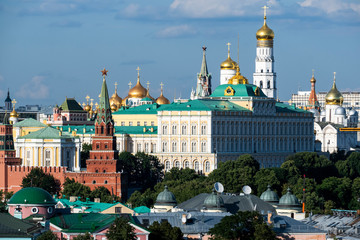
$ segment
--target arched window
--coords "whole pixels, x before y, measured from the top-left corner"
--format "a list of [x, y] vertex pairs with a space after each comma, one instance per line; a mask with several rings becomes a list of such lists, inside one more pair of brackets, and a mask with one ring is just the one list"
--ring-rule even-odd
[[189, 168], [189, 161], [185, 161], [184, 166], [184, 168]]
[[137, 146], [137, 152], [141, 152], [141, 143], [138, 143]]
[[30, 150], [27, 150], [26, 153], [26, 165], [29, 166], [31, 165], [31, 154]]
[[181, 129], [182, 135], [188, 134], [186, 132], [187, 128], [186, 130], [186, 125], [182, 125], [182, 131]]
[[167, 133], [167, 126], [166, 125], [162, 127], [162, 131], [165, 136]]
[[199, 162], [197, 161], [195, 161], [194, 165], [194, 169], [195, 171], [199, 171]]
[[177, 127], [178, 126], [174, 125], [172, 127], [172, 134], [175, 135], [177, 134]]
[[268, 81], [267, 84], [267, 88], [270, 88], [270, 81]]
[[167, 142], [163, 142], [162, 145], [162, 152], [167, 152]]
[[260, 86], [261, 90], [263, 87], [263, 83], [264, 82], [260, 81]]
[[96, 181], [94, 180], [91, 182], [94, 184], [96, 184]]
[[206, 152], [206, 142], [202, 142], [201, 145], [201, 152]]
[[177, 152], [177, 146], [176, 142], [172, 142], [172, 152]]
[[108, 184], [108, 181], [106, 180], [105, 179], [104, 184]]
[[182, 152], [186, 152], [187, 150], [186, 142], [182, 142], [181, 149]]
[[105, 127], [101, 126], [101, 134], [104, 134], [104, 128]]
[[175, 166], [176, 168], [180, 168], [180, 162], [179, 161], [175, 161]]
[[201, 128], [201, 134], [204, 135], [206, 134], [206, 125], [202, 125]]
[[210, 172], [210, 163], [211, 162], [207, 161], [205, 163], [205, 172]]
[[196, 152], [197, 148], [196, 150], [196, 142], [192, 142], [191, 145], [191, 150], [192, 152]]
[[196, 125], [192, 125], [191, 129], [191, 133], [192, 135], [196, 135], [197, 134]]
[[165, 169], [166, 171], [170, 170], [170, 161], [166, 161], [165, 164]]

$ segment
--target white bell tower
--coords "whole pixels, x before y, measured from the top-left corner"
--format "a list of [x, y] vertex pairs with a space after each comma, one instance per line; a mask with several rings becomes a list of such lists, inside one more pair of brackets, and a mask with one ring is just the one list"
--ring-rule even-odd
[[253, 75], [253, 84], [261, 88], [264, 93], [267, 97], [277, 99], [276, 74], [274, 71], [274, 67], [273, 44], [274, 34], [273, 30], [268, 27], [266, 23], [266, 9], [269, 7], [264, 6], [264, 25], [258, 30], [256, 34], [257, 42], [256, 56], [255, 65], [255, 71]]

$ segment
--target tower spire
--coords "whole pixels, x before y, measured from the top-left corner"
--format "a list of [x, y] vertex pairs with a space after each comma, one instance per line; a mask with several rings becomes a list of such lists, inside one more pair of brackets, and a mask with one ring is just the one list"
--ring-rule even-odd
[[97, 119], [96, 123], [100, 125], [103, 121], [107, 126], [108, 123], [112, 123], [112, 119], [111, 112], [109, 97], [108, 90], [106, 82], [105, 77], [106, 76], [108, 71], [104, 68], [104, 70], [102, 70], [103, 82], [100, 95], [99, 96], [99, 109], [97, 113]]
[[266, 14], [266, 10], [270, 7], [267, 7], [266, 5], [262, 7], [264, 10], [264, 24], [265, 26], [267, 17]]
[[231, 43], [228, 42], [226, 45], [228, 46], [228, 58], [230, 58], [230, 47]]

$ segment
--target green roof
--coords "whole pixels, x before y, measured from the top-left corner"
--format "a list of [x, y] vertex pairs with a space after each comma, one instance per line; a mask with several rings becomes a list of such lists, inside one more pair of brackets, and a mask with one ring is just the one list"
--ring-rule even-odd
[[123, 108], [121, 108], [117, 111], [113, 113], [113, 115], [130, 114], [157, 114], [158, 111], [164, 108], [165, 105], [161, 105], [154, 103], [152, 104], [146, 104], [134, 107], [128, 108], [121, 107]]
[[24, 221], [14, 217], [7, 213], [0, 213], [0, 233], [1, 239], [5, 238], [6, 239], [15, 239], [19, 238], [24, 239], [34, 239], [33, 237], [38, 234], [39, 234], [42, 229], [42, 226]]
[[276, 105], [276, 112], [283, 112], [290, 113], [288, 112], [299, 113], [311, 113], [307, 111], [299, 108], [295, 108], [297, 107], [294, 105], [289, 105], [281, 102], [277, 102]]
[[196, 99], [198, 100], [194, 100], [184, 103], [175, 103], [164, 105], [163, 104], [164, 107], [160, 110], [165, 111], [246, 111], [250, 112], [251, 111], [247, 109], [231, 102], [226, 100], [222, 100], [202, 99]]
[[144, 206], [140, 206], [133, 209], [136, 213], [142, 214], [143, 213], [150, 213], [150, 209], [148, 207]]
[[99, 203], [91, 201], [88, 201], [84, 202], [79, 200], [73, 201], [75, 202], [70, 202], [70, 200], [66, 199], [55, 199], [56, 202], [60, 202], [66, 207], [70, 207], [77, 208], [81, 209], [82, 207], [86, 207], [85, 212], [88, 213], [98, 213], [110, 208], [118, 204], [120, 204], [127, 207], [127, 206], [119, 202], [111, 203]]
[[[69, 125], [65, 126], [59, 126], [55, 128], [58, 129], [62, 131], [70, 134], [72, 131], [76, 131], [78, 135], [79, 134], [83, 134], [84, 133], [84, 129], [86, 130], [86, 134], [95, 134], [95, 126], [93, 125], [75, 125], [70, 126]], [[69, 133], [69, 129], [70, 127], [70, 131]]]
[[299, 207], [300, 205], [298, 198], [293, 194], [292, 195], [291, 191], [289, 187], [287, 190], [287, 193], [280, 198], [279, 203], [279, 207]]
[[106, 227], [111, 225], [119, 214], [111, 214], [89, 213], [73, 213], [71, 214], [67, 214], [54, 217], [50, 219], [51, 223], [63, 229], [62, 232], [75, 233], [84, 233], [88, 232], [92, 233], [101, 230]]
[[169, 191], [167, 186], [165, 185], [164, 191], [160, 192], [157, 197], [156, 199], [156, 203], [154, 204], [167, 205], [176, 205], [177, 202], [175, 197], [173, 193]]
[[276, 192], [271, 190], [271, 186], [269, 184], [267, 187], [267, 190], [261, 194], [260, 199], [267, 202], [279, 202], [279, 198]]
[[44, 128], [34, 132], [32, 132], [24, 136], [19, 137], [18, 139], [58, 139], [75, 138], [75, 137], [66, 132], [62, 132], [61, 137], [60, 134], [61, 131], [56, 129], [52, 127], [47, 127], [45, 128]]
[[86, 112], [85, 111], [80, 105], [74, 98], [66, 98], [66, 99], [62, 104], [60, 107], [62, 110], [67, 111], [82, 111]]
[[[248, 84], [239, 84], [235, 85], [231, 84], [222, 84], [217, 87], [210, 96], [211, 97], [258, 97], [266, 97], [266, 96], [262, 91], [260, 88], [260, 96], [256, 96], [255, 94], [255, 90], [257, 87], [256, 85]], [[230, 96], [226, 96], [225, 94], [225, 90], [229, 87], [232, 88], [234, 91], [234, 95]]]
[[144, 98], [139, 101], [144, 101], [149, 102], [147, 101], [153, 102], [153, 100], [151, 98], [147, 97]]
[[47, 125], [40, 122], [36, 120], [31, 118], [27, 118], [22, 121], [18, 122], [13, 125], [13, 127], [46, 127]]
[[[115, 126], [115, 134], [157, 134], [157, 126]], [[150, 130], [153, 129], [153, 131]], [[145, 128], [145, 132], [144, 130]]]
[[40, 188], [34, 187], [27, 187], [29, 188], [24, 188], [15, 193], [10, 199], [8, 203], [9, 204], [32, 204], [51, 205], [51, 204], [55, 205], [56, 203], [55, 201], [50, 194], [46, 191]]

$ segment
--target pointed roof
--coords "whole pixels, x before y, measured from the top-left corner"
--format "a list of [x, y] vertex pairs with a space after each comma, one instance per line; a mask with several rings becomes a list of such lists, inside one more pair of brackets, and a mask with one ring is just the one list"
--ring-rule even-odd
[[203, 50], [203, 56], [201, 68], [200, 73], [201, 76], [208, 76], [209, 73], [208, 72], [207, 64], [206, 59], [206, 48], [204, 45]]
[[100, 95], [99, 96], [99, 110], [97, 114], [97, 121], [99, 125], [102, 121], [104, 121], [106, 125], [107, 123], [112, 122], [111, 108], [109, 98], [108, 90], [105, 78], [105, 75], [103, 75], [103, 81]]
[[3, 120], [3, 124], [5, 125], [9, 125], [10, 124], [9, 121], [9, 116], [6, 110], [4, 116]]
[[60, 107], [61, 107], [63, 111], [85, 111], [81, 106], [75, 99], [76, 98], [66, 98], [64, 102], [62, 103]]
[[14, 127], [46, 127], [47, 125], [40, 122], [36, 120], [31, 118], [27, 118], [20, 122], [17, 122], [17, 123], [12, 126]]
[[73, 136], [66, 134], [68, 133], [63, 132], [60, 134], [61, 131], [57, 129], [51, 127], [47, 127], [45, 128], [44, 128], [34, 132], [32, 132], [24, 136], [19, 137], [19, 139], [58, 139], [73, 138]]
[[5, 102], [11, 102], [10, 93], [9, 94], [9, 90], [8, 88], [7, 97], [5, 100]]
[[314, 108], [318, 109], [320, 106], [319, 102], [317, 98], [315, 90], [315, 86], [316, 80], [314, 76], [314, 72], [310, 81], [312, 85], [312, 86], [310, 94], [308, 101], [308, 104], [310, 108]]

